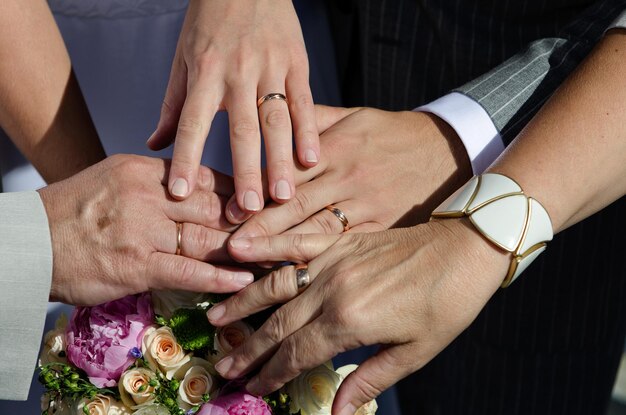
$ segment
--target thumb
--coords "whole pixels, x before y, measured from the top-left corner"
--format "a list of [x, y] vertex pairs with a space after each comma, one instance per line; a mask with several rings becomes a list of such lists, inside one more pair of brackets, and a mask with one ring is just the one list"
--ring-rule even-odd
[[335, 243], [342, 235], [305, 234], [285, 234], [283, 235], [230, 239], [228, 246], [229, 252], [234, 259], [243, 262], [283, 261], [300, 262], [308, 262], [318, 256]]
[[362, 108], [356, 107], [352, 108], [336, 107], [321, 105], [315, 105], [318, 133], [321, 134], [329, 128], [346, 117], [350, 115], [355, 112], [359, 111]]
[[395, 383], [412, 372], [409, 365], [401, 363], [406, 361], [406, 356], [410, 355], [409, 351], [410, 345], [406, 344], [382, 349], [363, 363], [342, 382], [335, 396], [331, 413], [341, 415], [354, 415], [360, 407], [370, 402]]

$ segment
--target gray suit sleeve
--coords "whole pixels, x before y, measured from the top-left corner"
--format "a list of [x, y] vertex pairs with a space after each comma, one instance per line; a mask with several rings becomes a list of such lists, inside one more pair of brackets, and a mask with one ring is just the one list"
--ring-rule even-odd
[[491, 71], [455, 90], [472, 98], [482, 106], [492, 119], [506, 146], [512, 141], [521, 129], [540, 108], [564, 80], [586, 56], [602, 37], [607, 30], [618, 27], [626, 27], [626, 1], [607, 0], [594, 3], [562, 31], [562, 37], [542, 39], [530, 44], [524, 52], [519, 53]]
[[46, 313], [52, 274], [52, 249], [47, 216], [42, 202], [37, 192], [6, 193], [0, 194], [0, 393], [0, 399], [23, 400], [27, 399], [31, 378], [36, 365]]

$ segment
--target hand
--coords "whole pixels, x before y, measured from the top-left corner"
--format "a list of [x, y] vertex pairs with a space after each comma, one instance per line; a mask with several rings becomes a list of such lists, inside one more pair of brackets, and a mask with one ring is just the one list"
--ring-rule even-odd
[[[271, 198], [280, 203], [288, 200], [295, 194], [292, 148], [292, 122], [298, 159], [302, 166], [309, 167], [316, 165], [319, 158], [319, 139], [315, 126], [315, 114], [308, 78], [308, 61], [299, 22], [290, 0], [262, 0], [253, 2], [240, 0], [191, 0], [176, 53], [158, 127], [147, 143], [154, 150], [165, 148], [176, 138], [168, 189], [174, 198], [184, 199], [195, 189], [195, 179], [206, 137], [216, 111], [226, 109], [229, 113], [230, 133], [237, 202], [240, 208], [249, 213], [260, 211], [263, 206], [261, 175], [259, 119], [266, 144], [267, 163]], [[281, 93], [287, 96], [288, 103], [281, 100], [268, 100], [257, 110], [257, 98], [271, 93]]]
[[[316, 108], [321, 141], [322, 160], [317, 167], [296, 172], [297, 193], [291, 201], [282, 205], [271, 205], [250, 219], [235, 233], [233, 237], [272, 235], [282, 233], [339, 233], [344, 231], [341, 222], [325, 207], [332, 204], [344, 212], [354, 232], [370, 232], [395, 227], [414, 225], [427, 220], [432, 210], [437, 206], [454, 190], [466, 182], [472, 176], [471, 167], [462, 143], [450, 126], [432, 114], [412, 112], [389, 112], [371, 109], [347, 109], [318, 106]], [[232, 199], [227, 206], [227, 219], [233, 223], [241, 223], [249, 216], [237, 209]]]
[[[164, 186], [170, 162], [138, 156], [113, 156], [71, 178], [44, 188], [39, 191], [48, 215], [53, 247], [53, 271], [50, 299], [78, 305], [93, 305], [151, 289], [176, 289], [201, 292], [229, 292], [238, 290], [253, 281], [252, 273], [229, 267], [211, 265], [202, 261], [222, 262], [229, 261], [225, 243], [233, 228], [223, 219], [224, 195], [232, 195], [232, 185], [228, 179], [206, 168], [200, 169], [197, 181], [199, 190], [186, 201], [178, 202], [168, 197]], [[177, 222], [182, 222], [181, 255], [174, 255], [177, 248]]]
[[239, 319], [275, 303], [290, 301], [276, 311], [252, 337], [215, 366], [221, 375], [229, 379], [241, 376], [260, 364], [266, 362], [247, 387], [252, 394], [263, 394], [277, 389], [303, 371], [321, 364], [341, 352], [365, 345], [381, 344], [382, 348], [343, 382], [335, 398], [332, 414], [352, 415], [356, 409], [402, 378], [422, 367], [469, 325], [501, 283], [508, 267], [509, 257], [486, 241], [463, 219], [447, 219], [407, 228], [367, 234], [319, 235], [286, 235], [235, 240], [230, 243], [230, 253], [244, 261], [285, 260], [308, 263], [311, 285], [298, 296], [293, 267], [284, 267], [252, 284], [211, 310], [209, 317], [212, 323], [220, 326]]

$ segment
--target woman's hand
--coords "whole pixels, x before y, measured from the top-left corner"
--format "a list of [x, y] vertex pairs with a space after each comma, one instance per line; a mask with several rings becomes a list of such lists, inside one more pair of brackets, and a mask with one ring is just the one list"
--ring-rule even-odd
[[422, 367], [469, 325], [501, 283], [509, 263], [508, 256], [487, 242], [465, 220], [452, 219], [427, 223], [415, 227], [368, 234], [320, 235], [289, 235], [231, 240], [229, 247], [230, 254], [243, 261], [287, 260], [307, 263], [312, 283], [298, 296], [294, 267], [284, 267], [251, 285], [211, 310], [208, 316], [213, 324], [220, 326], [247, 316], [276, 303], [289, 302], [276, 311], [249, 340], [218, 363], [215, 368], [226, 378], [237, 378], [264, 363], [263, 367], [247, 386], [251, 393], [263, 394], [277, 389], [303, 371], [321, 364], [341, 352], [365, 345], [382, 344], [382, 348], [345, 380], [335, 398], [333, 413], [352, 415], [356, 409], [402, 378]]
[[[191, 0], [179, 41], [157, 129], [147, 142], [151, 149], [162, 149], [175, 140], [172, 168], [169, 180], [169, 190], [173, 197], [183, 200], [193, 191], [204, 144], [216, 111], [226, 109], [229, 113], [230, 133], [237, 203], [241, 209], [249, 213], [258, 212], [263, 206], [260, 155], [260, 128], [265, 138], [270, 196], [276, 201], [285, 202], [295, 194], [292, 146], [292, 125], [296, 144], [298, 161], [305, 167], [315, 166], [319, 159], [319, 139], [316, 128], [314, 107], [308, 80], [308, 60], [299, 22], [290, 0], [260, 0], [251, 2], [242, 0]], [[271, 93], [279, 93], [287, 96], [287, 102], [279, 99], [268, 100], [257, 109], [257, 99]]]
[[[426, 221], [434, 208], [471, 177], [471, 168], [464, 146], [452, 128], [434, 115], [416, 112], [390, 112], [364, 108], [333, 108], [317, 105], [316, 109], [321, 142], [322, 160], [316, 167], [296, 172], [297, 193], [291, 201], [282, 205], [272, 204], [246, 222], [234, 236], [265, 236], [283, 233], [341, 233], [344, 229], [341, 222], [325, 207], [331, 204], [343, 211], [355, 232], [379, 231], [395, 226], [407, 226]], [[230, 199], [226, 212], [228, 220], [234, 223], [241, 223], [250, 216], [238, 209], [234, 199]]]

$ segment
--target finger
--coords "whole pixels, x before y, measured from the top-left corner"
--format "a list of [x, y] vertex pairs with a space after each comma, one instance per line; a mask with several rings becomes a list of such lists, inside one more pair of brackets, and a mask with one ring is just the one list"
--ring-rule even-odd
[[379, 232], [388, 229], [387, 227], [379, 223], [375, 222], [368, 222], [361, 224], [357, 225], [349, 230], [348, 233], [368, 233]]
[[215, 369], [226, 379], [232, 379], [240, 377], [248, 372], [270, 357], [277, 349], [282, 341], [294, 332], [316, 318], [320, 311], [319, 299], [312, 296], [307, 297], [303, 295], [284, 305], [271, 315], [266, 321], [250, 338], [215, 365]]
[[226, 198], [209, 191], [196, 191], [187, 200], [181, 201], [165, 201], [164, 212], [173, 222], [189, 222], [225, 232], [232, 232], [236, 227], [226, 220], [224, 213], [225, 212]]
[[[289, 109], [285, 101], [273, 98], [262, 103], [258, 109], [258, 115], [264, 138], [266, 151], [269, 192], [272, 199], [280, 203], [289, 200], [295, 192], [293, 172], [292, 130]], [[283, 93], [284, 85], [278, 86], [281, 82], [275, 80], [262, 82], [266, 85], [277, 85], [272, 87], [263, 87], [260, 91], [260, 97], [272, 92]]]
[[237, 291], [253, 282], [253, 276], [250, 272], [229, 267], [218, 267], [196, 260], [177, 255], [155, 252], [151, 256], [146, 267], [146, 277], [150, 289], [172, 289], [197, 292], [208, 292], [223, 293]]
[[176, 135], [168, 187], [171, 195], [178, 199], [184, 199], [195, 189], [200, 163], [205, 142], [212, 122], [219, 105], [219, 99], [215, 93], [210, 82], [205, 80], [191, 85], [181, 112]]
[[[234, 185], [231, 177], [214, 170], [205, 166], [200, 166], [199, 168], [196, 187], [199, 190], [214, 192], [222, 196], [229, 197], [234, 193]], [[139, 156], [134, 156], [151, 163], [159, 163], [162, 168], [156, 172], [163, 187], [167, 185], [171, 168], [172, 161], [168, 159], [158, 159]]]
[[[297, 285], [296, 270], [294, 266], [284, 266], [279, 269], [263, 277], [209, 310], [207, 316], [212, 324], [216, 326], [222, 326], [242, 319], [265, 309], [273, 305], [285, 303], [294, 298], [300, 293]], [[309, 284], [311, 284], [315, 277], [321, 270], [317, 269], [316, 265], [314, 262], [308, 270], [310, 280]]]
[[332, 126], [346, 117], [362, 109], [358, 107], [350, 108], [336, 107], [321, 105], [317, 104], [315, 107], [318, 133], [321, 134]]
[[233, 162], [234, 181], [237, 203], [242, 210], [248, 213], [253, 213], [261, 210], [263, 206], [263, 193], [261, 181], [261, 143], [259, 128], [259, 122], [256, 105], [256, 91], [246, 85], [239, 87], [234, 87], [230, 92], [230, 99], [228, 104], [230, 139]]
[[382, 349], [363, 363], [343, 381], [335, 396], [333, 404], [332, 413], [342, 415], [354, 415], [358, 408], [374, 399], [391, 386], [414, 371], [413, 366], [407, 363], [407, 356], [413, 355], [411, 351], [412, 345], [404, 344]]
[[172, 68], [166, 92], [161, 108], [160, 118], [155, 131], [150, 137], [147, 142], [148, 147], [153, 150], [160, 150], [170, 145], [175, 137], [175, 132], [186, 96], [187, 74], [186, 67], [182, 58], [177, 51], [173, 61]]
[[328, 235], [314, 234], [308, 235], [294, 234], [292, 235], [280, 235], [265, 237], [230, 239], [228, 245], [229, 252], [234, 259], [243, 262], [282, 261], [289, 261], [299, 263], [306, 263], [319, 255], [335, 243], [342, 235]]
[[320, 156], [320, 150], [319, 135], [317, 129], [315, 108], [308, 78], [309, 74], [308, 70], [308, 66], [305, 68], [296, 68], [289, 73], [286, 79], [287, 96], [289, 100], [289, 112], [291, 115], [295, 140], [297, 157], [302, 166], [309, 167], [313, 167], [318, 163]]
[[[206, 262], [217, 263], [225, 263], [232, 262], [227, 250], [226, 243], [231, 234], [191, 223], [181, 223], [181, 255], [187, 257]], [[174, 252], [176, 251], [176, 244], [174, 244]]]
[[367, 220], [367, 216], [363, 204], [356, 201], [349, 201], [331, 205], [340, 211], [347, 222], [347, 228], [341, 220], [339, 213], [335, 214], [327, 206], [300, 224], [284, 232], [286, 234], [309, 234], [313, 233], [334, 234], [342, 233], [349, 230], [353, 226], [360, 224]]
[[336, 200], [340, 195], [336, 193], [337, 187], [333, 186], [334, 178], [330, 175], [326, 175], [312, 181], [299, 186], [296, 194], [293, 199], [282, 205], [269, 205], [261, 212], [242, 225], [239, 231], [235, 233], [235, 238], [243, 237], [266, 236], [279, 234], [292, 227], [302, 222]]
[[[328, 338], [328, 325], [323, 317], [320, 317], [300, 329], [284, 340], [277, 350], [256, 376], [245, 386], [249, 393], [262, 396], [276, 390], [305, 371], [316, 367], [325, 363], [345, 348], [344, 344], [336, 344]], [[339, 339], [343, 342], [348, 339]]]

